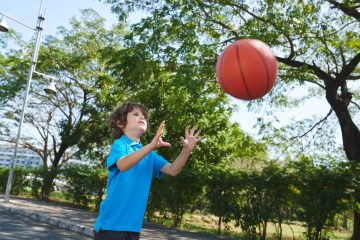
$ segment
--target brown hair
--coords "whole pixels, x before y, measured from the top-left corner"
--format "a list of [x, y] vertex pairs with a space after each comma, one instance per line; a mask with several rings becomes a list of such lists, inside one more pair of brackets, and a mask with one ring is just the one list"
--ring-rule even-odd
[[133, 110], [135, 108], [139, 108], [144, 116], [145, 116], [146, 121], [148, 121], [147, 110], [144, 106], [138, 103], [130, 102], [131, 101], [127, 101], [123, 103], [121, 107], [117, 108], [110, 116], [109, 121], [109, 126], [111, 129], [113, 140], [120, 138], [123, 134], [123, 129], [118, 126], [118, 125], [122, 125], [125, 127], [127, 123], [127, 114]]

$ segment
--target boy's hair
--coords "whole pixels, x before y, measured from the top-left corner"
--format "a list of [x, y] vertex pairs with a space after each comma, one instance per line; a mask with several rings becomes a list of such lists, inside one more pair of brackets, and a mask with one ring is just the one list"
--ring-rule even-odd
[[142, 104], [136, 103], [129, 101], [127, 101], [123, 103], [121, 107], [117, 108], [110, 116], [109, 121], [109, 127], [111, 128], [113, 140], [115, 140], [119, 138], [124, 134], [122, 129], [116, 125], [122, 125], [125, 127], [127, 124], [127, 114], [133, 110], [135, 108], [139, 108], [144, 116], [145, 116], [146, 121], [148, 121], [147, 110]]

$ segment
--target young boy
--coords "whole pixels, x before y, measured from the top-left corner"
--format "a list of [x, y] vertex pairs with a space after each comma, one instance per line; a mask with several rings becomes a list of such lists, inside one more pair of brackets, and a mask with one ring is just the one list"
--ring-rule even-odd
[[108, 186], [106, 199], [102, 201], [98, 217], [94, 226], [94, 239], [139, 239], [152, 179], [153, 176], [159, 178], [164, 174], [175, 176], [179, 173], [186, 162], [197, 143], [201, 140], [200, 133], [195, 127], [190, 130], [185, 129], [185, 139], [181, 136], [181, 142], [183, 146], [182, 150], [174, 162], [170, 163], [153, 150], [163, 147], [171, 147], [171, 144], [162, 140], [162, 136], [165, 125], [164, 121], [161, 123], [153, 140], [148, 144], [143, 146], [140, 142], [140, 138], [145, 132], [148, 126], [146, 108], [138, 103], [126, 102], [111, 115], [109, 125], [113, 131], [114, 141], [107, 159], [108, 177]]

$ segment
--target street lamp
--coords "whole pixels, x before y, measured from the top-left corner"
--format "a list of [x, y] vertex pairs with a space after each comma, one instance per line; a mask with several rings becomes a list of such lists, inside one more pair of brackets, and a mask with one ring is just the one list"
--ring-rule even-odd
[[34, 70], [34, 74], [35, 73], [42, 76], [46, 79], [50, 79], [51, 81], [49, 85], [44, 88], [44, 91], [49, 94], [56, 94], [57, 90], [56, 91], [55, 81], [59, 80], [58, 79], [54, 77], [38, 72]]
[[22, 125], [24, 120], [25, 110], [26, 110], [27, 98], [29, 93], [33, 72], [46, 78], [50, 78], [52, 80], [51, 85], [43, 89], [48, 93], [55, 94], [56, 90], [54, 80], [58, 80], [55, 78], [35, 71], [38, 56], [40, 47], [40, 42], [41, 34], [43, 29], [44, 15], [42, 12], [43, 0], [41, 1], [36, 28], [31, 27], [24, 23], [1, 12], [0, 13], [2, 16], [2, 20], [0, 26], [0, 32], [8, 32], [8, 27], [6, 23], [5, 18], [6, 17], [13, 20], [18, 23], [36, 32], [36, 36], [31, 63], [29, 71], [26, 89], [24, 99], [20, 121], [17, 135], [15, 147], [13, 158], [10, 166], [8, 179], [6, 189], [4, 200], [5, 202], [9, 202], [11, 189], [13, 180], [14, 170], [16, 163], [17, 154]]
[[8, 28], [7, 24], [5, 20], [5, 16], [3, 15], [2, 14], [2, 19], [0, 25], [0, 31], [3, 32], [8, 32]]

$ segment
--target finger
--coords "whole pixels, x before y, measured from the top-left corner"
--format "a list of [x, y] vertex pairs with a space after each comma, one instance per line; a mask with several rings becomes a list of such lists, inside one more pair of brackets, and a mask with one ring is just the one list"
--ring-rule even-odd
[[193, 127], [191, 130], [190, 135], [194, 135], [194, 133], [197, 128], [198, 127], [194, 126]]
[[165, 121], [162, 121], [158, 128], [157, 133], [162, 132], [165, 126]]
[[184, 144], [185, 142], [185, 141], [183, 137], [180, 137], [181, 144]]
[[171, 147], [171, 144], [168, 142], [163, 142], [163, 146], [166, 147]]
[[161, 137], [163, 133], [163, 128], [159, 128], [157, 131], [156, 135], [157, 137]]
[[202, 130], [198, 130], [195, 134], [194, 137], [196, 138], [200, 135], [201, 131]]
[[186, 127], [185, 130], [185, 139], [188, 138], [189, 134], [188, 127]]
[[203, 138], [204, 140], [204, 136], [200, 136], [200, 137], [196, 139], [196, 142], [198, 142], [202, 140]]

